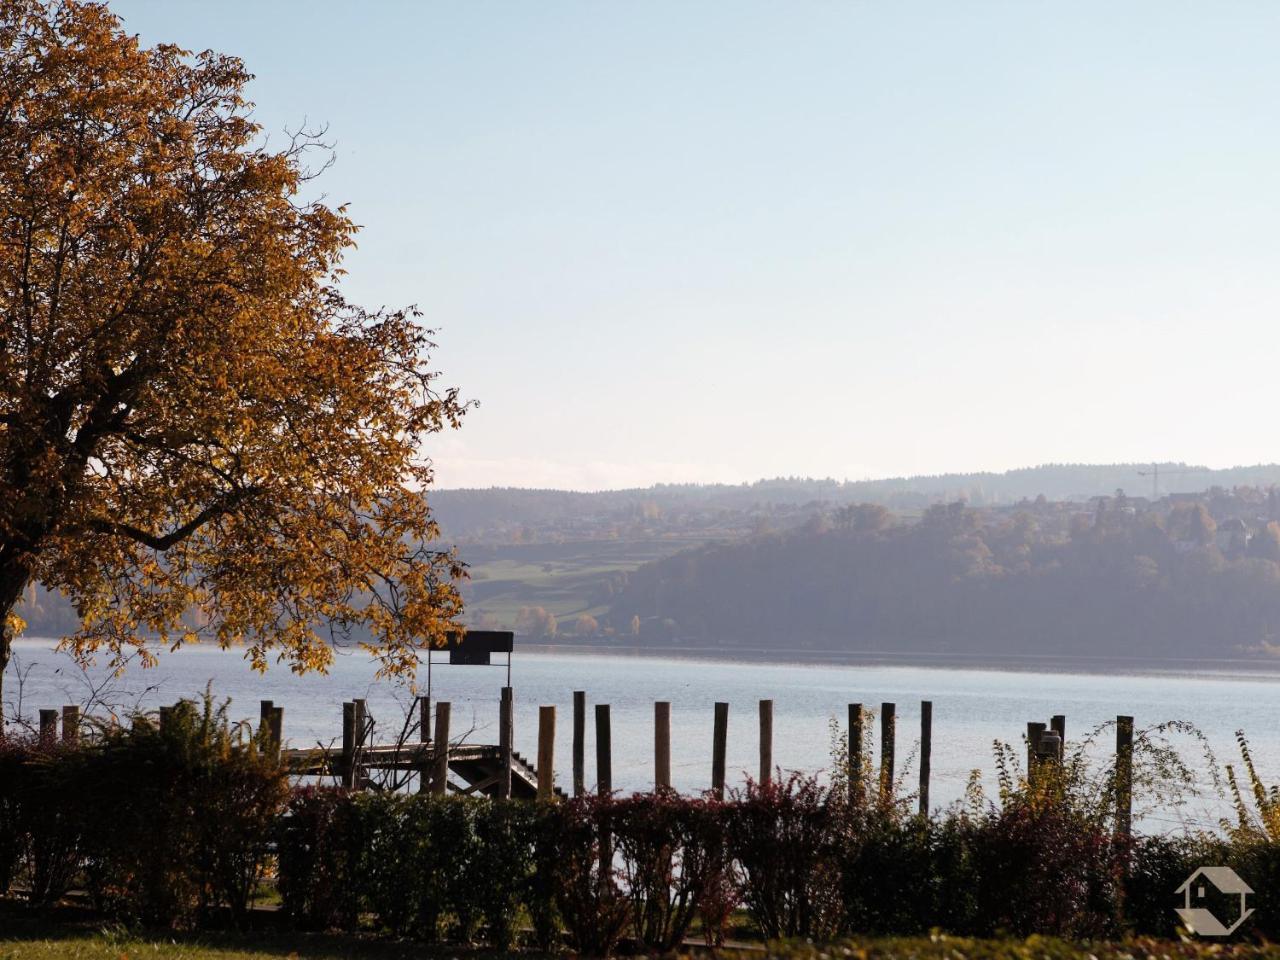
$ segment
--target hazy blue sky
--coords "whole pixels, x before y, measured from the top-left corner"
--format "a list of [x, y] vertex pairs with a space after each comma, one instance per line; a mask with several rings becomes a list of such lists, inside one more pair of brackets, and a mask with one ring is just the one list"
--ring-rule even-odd
[[122, 0], [111, 4], [144, 39], [240, 54], [258, 77], [250, 91], [268, 130], [325, 121], [338, 158], [320, 185], [364, 226], [346, 290], [364, 304], [419, 304], [439, 331], [438, 369], [480, 404], [461, 431], [432, 446], [440, 484], [599, 487], [805, 474], [844, 478], [1014, 467], [1042, 462], [1183, 459], [1217, 466], [1280, 459], [1280, 55], [1280, 4], [1272, 2], [653, 2], [189, 2]]

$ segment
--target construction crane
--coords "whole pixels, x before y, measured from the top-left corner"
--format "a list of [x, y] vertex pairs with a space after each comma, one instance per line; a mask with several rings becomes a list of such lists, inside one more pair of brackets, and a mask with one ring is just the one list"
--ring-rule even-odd
[[[1138, 470], [1137, 475], [1144, 477], [1152, 477], [1152, 503], [1159, 499], [1159, 480], [1161, 473], [1159, 463], [1152, 463], [1150, 471]], [[1192, 473], [1207, 472], [1209, 468], [1203, 467], [1192, 467], [1180, 469], [1164, 471], [1165, 476], [1177, 476]]]

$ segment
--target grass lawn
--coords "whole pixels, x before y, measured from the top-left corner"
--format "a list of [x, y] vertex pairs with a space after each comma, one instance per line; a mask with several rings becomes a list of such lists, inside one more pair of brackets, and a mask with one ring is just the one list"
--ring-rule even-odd
[[[425, 945], [346, 935], [305, 934], [273, 930], [248, 933], [205, 933], [194, 935], [132, 933], [81, 924], [15, 918], [10, 914], [0, 916], [0, 960], [260, 960], [297, 958], [388, 960], [467, 957], [476, 960], [497, 960], [501, 955], [479, 948]], [[740, 960], [885, 960], [1201, 960], [1260, 960], [1265, 957], [1280, 957], [1280, 948], [1264, 944], [1217, 944], [1212, 941], [1133, 940], [1122, 943], [1078, 944], [1038, 937], [1022, 940], [980, 940], [944, 937], [862, 939], [821, 946], [803, 943], [721, 951], [721, 955]], [[531, 960], [539, 955], [522, 951], [515, 955]], [[694, 949], [689, 952], [709, 956], [705, 950]]]

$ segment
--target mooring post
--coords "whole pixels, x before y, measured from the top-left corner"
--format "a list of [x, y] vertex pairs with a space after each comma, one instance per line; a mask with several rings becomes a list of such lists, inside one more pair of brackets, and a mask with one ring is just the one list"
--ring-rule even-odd
[[1027, 722], [1027, 779], [1029, 785], [1035, 785], [1037, 778], [1037, 767], [1039, 759], [1040, 740], [1046, 729], [1046, 724], [1039, 722]]
[[766, 785], [772, 782], [773, 765], [773, 699], [761, 699], [759, 703], [759, 734], [760, 738], [759, 751], [760, 766], [759, 781], [761, 785]]
[[513, 691], [511, 687], [505, 686], [501, 688], [500, 701], [499, 732], [499, 763], [498, 798], [509, 799], [511, 795], [511, 772], [514, 728], [513, 719]]
[[281, 754], [283, 739], [283, 723], [284, 707], [273, 707], [268, 720], [269, 724], [271, 757], [278, 762]]
[[552, 799], [554, 795], [554, 748], [556, 709], [553, 705], [539, 707], [538, 761], [537, 768], [537, 798], [544, 801]]
[[1116, 749], [1116, 833], [1126, 838], [1130, 835], [1132, 816], [1132, 771], [1134, 720], [1132, 716], [1117, 716]]
[[417, 771], [419, 779], [418, 786], [418, 793], [428, 792], [430, 787], [431, 773], [431, 766], [430, 755], [427, 748], [431, 740], [431, 702], [430, 697], [425, 695], [418, 698], [419, 721], [419, 741], [420, 745], [416, 758], [418, 762]]
[[921, 702], [921, 740], [919, 774], [919, 813], [923, 816], [927, 816], [929, 812], [929, 785], [931, 765], [931, 738], [932, 716], [932, 701], [925, 700]]
[[[610, 708], [608, 704], [597, 704], [595, 708], [597, 780], [597, 794], [603, 798], [610, 798], [612, 794], [611, 763], [611, 735]], [[607, 814], [600, 823], [599, 846], [599, 876], [603, 884], [612, 872], [613, 856], [610, 825]]]
[[449, 765], [449, 739], [451, 703], [446, 701], [436, 703], [435, 724], [435, 737], [433, 745], [433, 771], [431, 793], [437, 796], [444, 796], [447, 788]]
[[355, 747], [357, 752], [361, 751], [366, 744], [368, 737], [368, 718], [367, 705], [365, 699], [355, 699], [353, 703], [355, 708]]
[[658, 701], [654, 703], [655, 717], [655, 790], [659, 791], [671, 788], [671, 766], [670, 701]]
[[53, 709], [40, 709], [39, 714], [39, 738], [42, 746], [51, 746], [55, 743], [57, 736], [58, 710]]
[[725, 702], [716, 702], [714, 709], [713, 734], [712, 790], [717, 799], [723, 799], [724, 794], [727, 741], [727, 731], [729, 704]]
[[848, 776], [849, 802], [855, 806], [862, 801], [863, 763], [863, 713], [861, 703], [849, 703], [848, 708]]
[[159, 728], [162, 732], [169, 729], [173, 707], [171, 706], [160, 706], [158, 709], [158, 718]]
[[354, 787], [356, 776], [355, 752], [356, 738], [356, 709], [354, 701], [343, 702], [342, 713], [342, 750], [340, 764], [340, 769], [343, 787], [350, 788]]
[[884, 701], [881, 706], [881, 747], [880, 792], [883, 801], [892, 800], [894, 786], [895, 747], [896, 729], [896, 704]]
[[1065, 731], [1065, 715], [1059, 714], [1052, 716], [1050, 724], [1050, 729], [1056, 732], [1059, 738], [1059, 743], [1058, 760], [1061, 761], [1065, 758], [1065, 746], [1066, 742]]
[[612, 792], [611, 769], [611, 735], [610, 708], [608, 704], [597, 704], [595, 708], [597, 783], [597, 793], [602, 796], [609, 796]]
[[586, 718], [586, 691], [573, 691], [573, 736], [572, 749], [573, 779], [573, 796], [578, 797], [585, 795], [585, 740]]
[[76, 705], [67, 705], [62, 708], [62, 741], [69, 745], [78, 743], [79, 739], [80, 709]]
[[264, 739], [268, 734], [271, 711], [274, 705], [272, 700], [265, 700], [260, 700], [260, 710], [258, 732], [258, 736], [260, 740]]

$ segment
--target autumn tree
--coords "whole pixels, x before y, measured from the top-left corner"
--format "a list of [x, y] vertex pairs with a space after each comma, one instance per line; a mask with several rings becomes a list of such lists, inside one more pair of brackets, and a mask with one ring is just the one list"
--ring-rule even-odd
[[583, 637], [592, 637], [597, 635], [600, 631], [600, 627], [596, 618], [588, 614], [582, 613], [575, 618], [573, 631], [576, 636]]
[[516, 632], [529, 636], [548, 638], [556, 637], [558, 631], [558, 622], [556, 617], [544, 608], [540, 606], [528, 607], [520, 607], [516, 618], [515, 627]]
[[134, 649], [149, 663], [155, 651], [206, 637], [224, 646], [243, 643], [255, 668], [280, 659], [299, 672], [328, 665], [335, 635], [359, 636], [387, 674], [413, 671], [419, 647], [443, 637], [461, 609], [454, 581], [463, 573], [452, 555], [429, 546], [437, 532], [422, 493], [432, 474], [422, 446], [430, 434], [457, 425], [464, 408], [454, 390], [441, 390], [428, 364], [430, 335], [413, 311], [365, 310], [344, 300], [336, 285], [356, 228], [344, 209], [304, 200], [309, 140], [300, 136], [273, 150], [250, 117], [246, 67], [234, 57], [141, 45], [104, 6], [51, 0], [0, 0], [0, 584], [0, 676], [21, 623], [14, 610], [28, 584], [37, 583], [70, 597], [81, 624], [63, 643], [84, 657], [100, 650], [118, 664]]

